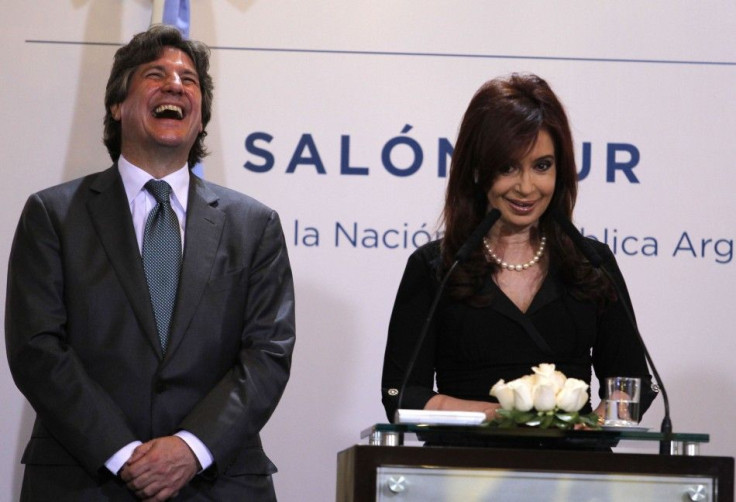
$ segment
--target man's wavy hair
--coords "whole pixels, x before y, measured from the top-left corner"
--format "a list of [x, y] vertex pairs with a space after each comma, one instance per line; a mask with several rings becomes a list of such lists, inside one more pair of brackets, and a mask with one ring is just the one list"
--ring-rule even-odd
[[188, 164], [191, 169], [208, 153], [204, 144], [206, 134], [206, 127], [211, 117], [214, 83], [208, 72], [210, 50], [205, 44], [196, 41], [186, 40], [176, 28], [164, 25], [154, 25], [146, 31], [135, 35], [128, 44], [117, 50], [107, 84], [105, 96], [105, 109], [103, 141], [113, 161], [117, 162], [121, 154], [122, 136], [121, 123], [112, 117], [111, 107], [122, 102], [126, 99], [131, 78], [140, 65], [153, 61], [160, 57], [165, 47], [173, 47], [187, 54], [194, 64], [200, 82], [201, 96], [201, 111], [202, 129], [188, 155]]
[[[540, 218], [539, 226], [547, 240], [550, 260], [560, 271], [563, 281], [571, 287], [573, 295], [583, 300], [592, 300], [601, 305], [615, 297], [609, 282], [591, 266], [561, 229], [552, 216], [555, 212], [571, 220], [577, 193], [577, 176], [571, 131], [562, 105], [545, 80], [534, 74], [514, 74], [487, 81], [474, 95], [462, 120], [452, 159], [443, 214], [445, 233], [442, 247], [443, 269], [447, 270], [457, 251], [488, 211], [488, 192], [502, 169], [516, 161], [533, 147], [540, 131], [548, 132], [554, 144], [556, 165], [555, 189], [548, 209]], [[479, 306], [488, 304], [491, 298], [481, 291], [484, 283], [498, 267], [495, 263], [488, 263], [479, 249], [466, 262], [457, 268], [449, 283], [451, 297]]]

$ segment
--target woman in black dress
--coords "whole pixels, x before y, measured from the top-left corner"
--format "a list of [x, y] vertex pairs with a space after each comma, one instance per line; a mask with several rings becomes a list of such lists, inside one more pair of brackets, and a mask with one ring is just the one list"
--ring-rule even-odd
[[[499, 209], [501, 216], [469, 259], [453, 271], [402, 397], [402, 408], [419, 409], [481, 411], [492, 419], [498, 406], [488, 391], [500, 378], [509, 381], [531, 373], [531, 366], [551, 362], [566, 375], [591, 383], [592, 368], [601, 383], [607, 376], [636, 376], [642, 378], [641, 414], [655, 397], [642, 348], [622, 304], [631, 305], [624, 281], [608, 246], [590, 240], [622, 292], [618, 296], [608, 277], [591, 265], [556, 223], [553, 213], [571, 219], [577, 192], [577, 174], [569, 125], [562, 105], [543, 78], [526, 74], [514, 74], [485, 83], [472, 99], [462, 121], [453, 156], [443, 215], [445, 237], [417, 249], [410, 257], [396, 297], [389, 328], [382, 378], [382, 400], [389, 420], [393, 421], [404, 374], [440, 281], [460, 247], [491, 208]], [[591, 412], [590, 401], [580, 412]], [[594, 410], [602, 416], [602, 405]]]

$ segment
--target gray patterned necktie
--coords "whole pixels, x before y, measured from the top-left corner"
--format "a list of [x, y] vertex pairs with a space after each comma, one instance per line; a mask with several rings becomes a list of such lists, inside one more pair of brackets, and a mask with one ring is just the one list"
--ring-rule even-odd
[[150, 212], [147, 219], [144, 234], [142, 252], [143, 264], [153, 308], [158, 333], [163, 353], [166, 352], [172, 315], [175, 304], [181, 265], [181, 238], [178, 219], [170, 203], [171, 186], [165, 181], [150, 180], [144, 187], [156, 198], [157, 204]]

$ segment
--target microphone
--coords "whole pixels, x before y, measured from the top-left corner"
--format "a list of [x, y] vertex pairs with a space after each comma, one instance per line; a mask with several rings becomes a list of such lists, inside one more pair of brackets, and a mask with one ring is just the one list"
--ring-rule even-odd
[[608, 269], [603, 266], [604, 261], [590, 243], [577, 229], [568, 218], [558, 211], [554, 211], [553, 216], [563, 231], [572, 241], [594, 268], [602, 271], [611, 283], [631, 325], [641, 345], [647, 362], [652, 371], [658, 386], [661, 390], [664, 404], [664, 417], [660, 428], [663, 438], [660, 442], [659, 455], [672, 455], [672, 438], [672, 424], [670, 414], [669, 401], [667, 392], [636, 323], [631, 309], [624, 299], [625, 297], [618, 283], [612, 276]]
[[472, 252], [477, 248], [483, 238], [500, 217], [502, 213], [494, 207], [484, 218], [471, 234], [463, 245], [460, 247], [455, 256], [453, 266], [457, 263], [461, 263], [467, 260]]
[[586, 240], [569, 219], [564, 216], [558, 211], [554, 211], [554, 218], [564, 232], [573, 242], [575, 246], [579, 249], [594, 268], [599, 269], [604, 261], [587, 239]]
[[425, 340], [438, 303], [449, 279], [457, 266], [467, 260], [471, 254], [480, 244], [483, 238], [500, 217], [501, 213], [498, 209], [494, 208], [489, 211], [481, 222], [475, 229], [455, 254], [453, 262], [444, 276], [438, 288], [423, 325], [412, 355], [409, 361], [401, 384], [394, 422], [402, 404], [406, 386], [416, 363], [417, 358]]

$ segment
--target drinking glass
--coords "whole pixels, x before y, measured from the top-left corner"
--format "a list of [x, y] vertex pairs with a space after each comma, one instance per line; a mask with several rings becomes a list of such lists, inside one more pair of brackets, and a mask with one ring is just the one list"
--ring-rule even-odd
[[639, 412], [641, 380], [640, 378], [618, 376], [606, 378], [605, 409], [605, 416], [604, 425], [615, 427], [634, 427], [638, 425], [639, 419]]

